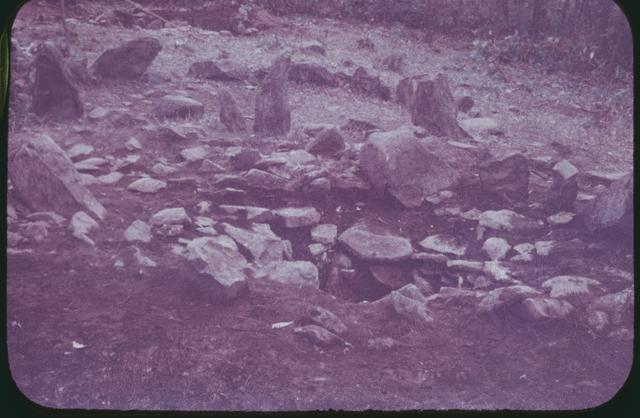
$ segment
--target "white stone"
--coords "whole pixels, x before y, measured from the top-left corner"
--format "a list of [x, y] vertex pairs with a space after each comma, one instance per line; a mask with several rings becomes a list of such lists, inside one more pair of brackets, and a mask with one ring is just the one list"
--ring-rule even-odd
[[466, 246], [459, 243], [455, 238], [438, 234], [436, 235], [429, 236], [422, 240], [419, 244], [422, 248], [442, 253], [453, 254], [459, 256], [463, 256], [466, 252]]
[[167, 184], [166, 182], [148, 177], [145, 177], [135, 181], [126, 188], [131, 191], [135, 191], [143, 193], [155, 193], [162, 189], [166, 188]]
[[338, 229], [336, 225], [332, 224], [320, 224], [313, 227], [310, 232], [311, 234], [311, 239], [315, 242], [327, 245], [333, 245], [337, 239], [337, 235]]
[[320, 213], [313, 207], [289, 207], [287, 208], [282, 208], [275, 211], [275, 215], [283, 221], [285, 226], [291, 228], [301, 227], [315, 225], [320, 221], [321, 217]]
[[127, 241], [133, 242], [138, 241], [146, 243], [150, 242], [152, 237], [151, 234], [151, 228], [146, 222], [139, 220], [135, 220], [125, 231], [124, 236]]
[[190, 224], [191, 220], [187, 214], [184, 208], [180, 207], [170, 208], [163, 209], [154, 214], [151, 218], [149, 222], [152, 225], [175, 224]]
[[86, 242], [91, 245], [95, 245], [94, 241], [90, 239], [87, 235], [91, 230], [98, 228], [98, 223], [86, 213], [81, 211], [75, 213], [71, 219], [70, 223], [70, 227], [73, 236], [81, 240]]
[[564, 276], [557, 276], [547, 280], [542, 283], [542, 288], [547, 289], [551, 297], [562, 298], [577, 296], [589, 296], [595, 288], [600, 288], [601, 283], [597, 280], [579, 276], [574, 276], [566, 275]]
[[483, 245], [482, 248], [488, 255], [490, 259], [495, 261], [503, 259], [511, 248], [509, 244], [505, 239], [496, 237], [491, 237], [486, 240]]

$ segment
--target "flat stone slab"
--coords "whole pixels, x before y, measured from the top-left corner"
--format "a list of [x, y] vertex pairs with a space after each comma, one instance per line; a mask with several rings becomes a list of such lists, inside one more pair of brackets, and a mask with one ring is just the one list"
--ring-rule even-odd
[[359, 258], [371, 261], [399, 261], [409, 258], [413, 252], [412, 246], [409, 240], [402, 237], [391, 235], [383, 235], [374, 233], [361, 226], [353, 226], [342, 233], [338, 239], [349, 251]]

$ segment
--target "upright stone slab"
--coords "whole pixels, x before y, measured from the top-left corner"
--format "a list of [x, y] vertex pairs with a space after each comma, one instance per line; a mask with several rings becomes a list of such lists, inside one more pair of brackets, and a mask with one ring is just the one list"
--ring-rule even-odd
[[596, 197], [597, 198], [585, 205], [581, 212], [581, 216], [585, 224], [591, 232], [615, 226], [620, 226], [632, 235], [633, 231], [633, 174], [629, 173], [628, 175], [612, 183], [609, 188]]
[[237, 106], [235, 101], [230, 93], [226, 90], [222, 90], [218, 92], [218, 100], [220, 108], [219, 117], [222, 124], [231, 132], [245, 131], [246, 127], [244, 119]]
[[106, 213], [105, 208], [95, 198], [89, 190], [81, 184], [81, 180], [79, 174], [66, 154], [49, 136], [42, 135], [33, 138], [24, 143], [13, 157], [9, 164], [9, 176], [16, 191], [24, 202], [34, 210], [41, 211], [53, 211], [69, 218], [80, 210], [88, 210], [102, 220]]
[[60, 121], [77, 119], [83, 115], [83, 106], [80, 100], [78, 91], [72, 80], [71, 74], [64, 62], [60, 53], [51, 45], [43, 42], [39, 47], [34, 63], [35, 71], [35, 78], [32, 93], [32, 111], [38, 116]]
[[145, 72], [162, 48], [160, 43], [157, 39], [149, 37], [142, 37], [127, 42], [120, 46], [108, 50], [102, 53], [94, 63], [91, 68], [93, 75], [107, 79], [134, 79], [138, 78]]
[[400, 80], [396, 88], [396, 99], [400, 104], [409, 109], [411, 109], [414, 100], [418, 82], [423, 81], [429, 81], [429, 77], [426, 75], [418, 75], [404, 78]]
[[286, 91], [288, 75], [291, 64], [290, 56], [279, 56], [273, 63], [270, 68], [261, 85], [260, 90], [256, 98], [255, 109], [254, 133], [260, 136], [270, 136], [283, 135], [289, 132], [291, 123], [291, 114], [288, 101], [288, 96]]
[[411, 119], [413, 124], [424, 127], [428, 134], [453, 138], [461, 138], [470, 136], [457, 124], [457, 106], [450, 91], [447, 78], [443, 74], [438, 74], [434, 80], [421, 80], [417, 82], [415, 93], [411, 106]]

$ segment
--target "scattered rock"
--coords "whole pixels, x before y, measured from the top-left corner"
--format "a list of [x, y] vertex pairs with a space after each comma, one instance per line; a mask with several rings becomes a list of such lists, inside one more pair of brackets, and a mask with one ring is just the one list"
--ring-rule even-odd
[[473, 99], [469, 96], [464, 96], [459, 99], [458, 99], [456, 104], [457, 104], [458, 111], [465, 113], [469, 112], [473, 107], [475, 103]]
[[307, 145], [306, 149], [310, 154], [333, 155], [345, 149], [345, 142], [343, 136], [337, 128], [325, 128], [319, 132], [311, 142]]
[[250, 253], [256, 265], [263, 265], [271, 262], [283, 260], [286, 252], [286, 245], [282, 239], [274, 234], [268, 224], [253, 224], [250, 229], [243, 229], [224, 223], [222, 227], [225, 233], [231, 237], [239, 246]]
[[335, 87], [339, 85], [337, 78], [326, 69], [317, 64], [311, 63], [295, 63], [291, 65], [288, 77], [290, 81], [306, 84], [314, 84], [322, 86]]
[[125, 144], [125, 148], [129, 151], [135, 151], [142, 150], [142, 145], [138, 139], [134, 137], [131, 137]]
[[318, 243], [312, 243], [314, 244], [309, 244], [308, 247], [309, 252], [312, 257], [317, 257], [319, 256], [327, 251], [327, 247], [325, 247], [325, 245]]
[[391, 100], [391, 89], [383, 83], [379, 77], [370, 75], [367, 73], [366, 69], [359, 66], [349, 80], [349, 84], [352, 89], [357, 92], [366, 95], [379, 98], [383, 100]]
[[327, 197], [331, 190], [331, 181], [323, 177], [312, 180], [309, 184], [305, 186], [304, 193], [308, 195], [312, 198], [318, 198]]
[[390, 289], [395, 290], [400, 288], [408, 284], [410, 280], [405, 274], [402, 268], [396, 266], [383, 264], [381, 265], [373, 265], [369, 266], [369, 270], [375, 281]]
[[562, 211], [547, 217], [547, 223], [554, 226], [565, 225], [571, 222], [575, 216], [575, 214], [571, 212], [566, 212]]
[[146, 243], [150, 242], [152, 237], [151, 234], [151, 227], [146, 222], [139, 220], [135, 220], [125, 231], [124, 236], [127, 241], [132, 242], [138, 241]]
[[219, 65], [212, 61], [200, 61], [198, 62], [194, 62], [189, 68], [187, 75], [188, 77], [221, 81], [238, 81], [248, 78], [248, 73], [235, 69], [229, 61], [223, 61]]
[[338, 335], [343, 334], [347, 331], [347, 327], [341, 319], [332, 312], [328, 310], [318, 306], [311, 306], [307, 311], [307, 315], [310, 320], [317, 325], [321, 326], [326, 329], [333, 333]]
[[375, 233], [370, 230], [364, 225], [355, 225], [343, 232], [339, 237], [339, 241], [358, 258], [369, 261], [400, 261], [409, 258], [413, 251], [410, 241], [405, 238], [388, 234], [383, 234]]
[[166, 176], [176, 173], [178, 170], [178, 168], [162, 163], [156, 163], [151, 169], [152, 173], [157, 175]]
[[290, 57], [284, 56], [280, 56], [273, 63], [261, 84], [260, 90], [256, 98], [255, 107], [254, 133], [260, 136], [265, 136], [284, 135], [290, 131], [291, 117], [286, 89], [286, 84], [291, 63]]
[[187, 148], [180, 151], [180, 156], [186, 161], [190, 163], [202, 161], [209, 153], [209, 151], [206, 147], [202, 146], [196, 146], [194, 147]]
[[24, 228], [24, 234], [26, 238], [32, 239], [38, 242], [42, 241], [48, 236], [48, 232], [49, 224], [44, 221], [36, 221], [20, 225]]
[[72, 235], [77, 238], [93, 246], [95, 245], [95, 242], [86, 235], [92, 230], [98, 228], [98, 223], [86, 213], [81, 210], [73, 215], [70, 221], [69, 229], [72, 231]]
[[500, 158], [492, 156], [480, 162], [479, 169], [479, 175], [481, 186], [484, 190], [501, 196], [504, 195], [512, 199], [526, 200], [528, 195], [529, 181], [529, 166], [528, 159], [523, 155], [519, 153], [512, 153]]
[[324, 45], [318, 41], [313, 40], [311, 41], [307, 41], [302, 43], [300, 47], [300, 51], [304, 53], [325, 55], [326, 51]]
[[434, 320], [427, 308], [424, 302], [421, 302], [415, 299], [405, 296], [397, 291], [390, 292], [391, 305], [397, 314], [404, 318], [417, 323], [430, 323]]
[[69, 217], [79, 210], [86, 209], [102, 220], [106, 214], [106, 210], [95, 198], [90, 191], [81, 184], [79, 174], [67, 156], [49, 136], [41, 135], [30, 139], [23, 144], [11, 159], [9, 166], [9, 177], [15, 190], [25, 204], [35, 210], [53, 210]]
[[489, 210], [482, 213], [479, 218], [479, 225], [483, 227], [500, 231], [502, 230], [509, 231], [518, 231], [537, 230], [544, 226], [542, 222], [531, 219], [507, 209], [497, 211]]
[[249, 148], [239, 147], [231, 147], [226, 150], [225, 155], [229, 158], [229, 162], [234, 170], [247, 170], [252, 168], [255, 164], [261, 158], [261, 154], [257, 150]]
[[453, 167], [438, 155], [433, 153], [408, 130], [398, 130], [389, 132], [380, 132], [371, 134], [360, 152], [359, 163], [360, 168], [368, 180], [380, 194], [386, 189], [406, 207], [419, 207], [425, 198], [441, 190], [450, 188], [461, 179], [461, 171]]
[[382, 67], [387, 70], [396, 72], [400, 73], [403, 71], [405, 62], [404, 61], [406, 56], [402, 53], [392, 53], [384, 58], [381, 63]]
[[[199, 169], [198, 168], [198, 173], [221, 173], [227, 170], [224, 167], [217, 163], [205, 158], [202, 162]], [[174, 168], [167, 166], [163, 166], [170, 169]], [[152, 167], [152, 172], [156, 173]]]
[[535, 298], [543, 296], [541, 292], [528, 286], [522, 285], [511, 285], [513, 286], [502, 287], [492, 290], [482, 298], [477, 307], [478, 313], [485, 314], [493, 312], [499, 308], [508, 307], [521, 302], [525, 299], [530, 298]]
[[503, 259], [511, 248], [508, 242], [504, 238], [491, 237], [486, 240], [481, 248], [489, 255], [490, 260], [499, 260]]
[[320, 224], [313, 227], [310, 232], [312, 241], [327, 245], [333, 245], [337, 238], [337, 233], [338, 229], [336, 225], [332, 224]]
[[211, 291], [213, 297], [225, 300], [235, 299], [248, 293], [249, 289], [247, 279], [243, 271], [248, 265], [245, 258], [240, 253], [234, 241], [226, 236], [217, 236], [213, 237], [202, 237], [191, 240], [187, 246], [187, 259], [193, 261], [195, 267], [199, 269], [209, 285], [207, 290]]
[[489, 117], [478, 117], [476, 118], [472, 118], [466, 119], [461, 121], [460, 124], [465, 131], [470, 133], [474, 135], [491, 134], [495, 135], [503, 133], [501, 128], [501, 124], [493, 118]]
[[287, 228], [295, 228], [309, 226], [317, 224], [320, 221], [321, 217], [320, 213], [313, 207], [289, 207], [276, 210], [274, 213], [276, 217], [282, 220]]
[[156, 39], [148, 37], [143, 37], [127, 42], [123, 45], [104, 51], [93, 64], [91, 68], [94, 75], [104, 78], [111, 79], [134, 79], [138, 78], [145, 72], [162, 48], [160, 42]]
[[189, 224], [192, 222], [190, 218], [183, 207], [175, 207], [173, 208], [166, 208], [159, 211], [154, 214], [150, 219], [149, 223], [153, 226], [168, 224]]
[[400, 346], [400, 342], [390, 337], [377, 337], [375, 338], [371, 338], [367, 340], [367, 348], [371, 350], [380, 351], [385, 351], [393, 349]]
[[630, 288], [622, 291], [601, 296], [596, 299], [588, 306], [587, 310], [592, 311], [602, 311], [607, 313], [611, 317], [611, 322], [615, 325], [621, 325], [625, 314], [628, 314], [631, 318], [633, 311], [633, 307], [634, 299], [633, 290]]
[[593, 332], [597, 334], [601, 334], [609, 328], [610, 324], [609, 318], [607, 313], [597, 310], [588, 310], [585, 312], [584, 319], [589, 329]]
[[125, 175], [117, 171], [112, 171], [111, 173], [98, 177], [98, 181], [103, 184], [115, 184], [121, 180], [124, 176]]
[[315, 287], [319, 287], [319, 274], [317, 268], [313, 263], [306, 261], [276, 261], [267, 264], [257, 269], [254, 274], [255, 279], [268, 279], [282, 283], [301, 286], [310, 285]]
[[345, 341], [333, 333], [324, 328], [317, 325], [304, 325], [306, 326], [296, 327], [293, 330], [294, 333], [300, 335], [312, 343], [320, 346], [327, 347], [335, 345], [344, 345]]
[[245, 122], [243, 117], [237, 106], [235, 101], [230, 93], [226, 90], [220, 90], [217, 95], [220, 108], [219, 117], [221, 122], [229, 132], [242, 132], [246, 130]]
[[448, 269], [466, 272], [476, 273], [483, 272], [484, 267], [484, 263], [480, 261], [460, 260], [447, 260], [446, 265]]
[[634, 334], [633, 330], [630, 329], [625, 327], [611, 332], [607, 335], [607, 339], [608, 338], [615, 341], [624, 341], [626, 342], [635, 340], [634, 339]]
[[580, 216], [588, 229], [592, 232], [612, 227], [619, 226], [621, 230], [625, 231], [630, 235], [633, 230], [633, 175], [629, 174], [619, 180], [614, 181], [607, 190], [600, 194], [592, 201], [586, 204], [582, 211], [580, 212]]
[[[134, 252], [134, 256], [138, 265], [142, 267], [157, 267], [157, 263], [155, 261], [148, 257], [143, 254], [140, 249], [134, 246], [135, 247], [132, 247]], [[143, 270], [141, 270], [142, 274]]]
[[204, 105], [197, 101], [188, 97], [179, 95], [166, 95], [160, 99], [156, 105], [155, 112], [156, 116], [161, 119], [170, 118], [200, 118], [204, 113]]
[[466, 246], [462, 244], [454, 237], [446, 236], [439, 234], [436, 235], [428, 236], [419, 243], [420, 246], [425, 249], [447, 254], [451, 254], [459, 256], [463, 256], [466, 252]]
[[453, 139], [458, 138], [467, 138], [470, 136], [457, 124], [457, 108], [449, 88], [447, 78], [442, 74], [438, 74], [434, 80], [419, 80], [416, 85], [415, 94], [411, 103], [411, 120], [413, 124], [424, 127], [429, 135], [440, 136], [445, 136]]
[[551, 297], [556, 298], [567, 298], [579, 300], [594, 297], [594, 292], [601, 287], [601, 283], [597, 280], [579, 276], [557, 276], [542, 282], [542, 288], [547, 289]]
[[33, 64], [35, 68], [35, 75], [32, 87], [32, 101], [31, 108], [37, 116], [60, 121], [77, 119], [83, 115], [83, 105], [80, 99], [78, 90], [74, 83], [70, 72], [63, 60], [61, 55], [56, 48], [47, 43], [42, 43], [38, 48], [37, 54]]
[[66, 152], [68, 157], [73, 160], [74, 158], [90, 155], [94, 151], [94, 147], [90, 145], [86, 144], [77, 144], [73, 146]]
[[565, 319], [573, 312], [574, 308], [569, 302], [562, 300], [550, 298], [526, 298], [515, 309], [515, 313], [522, 318], [527, 320], [536, 321], [547, 319]]
[[163, 181], [151, 178], [152, 177], [144, 177], [131, 183], [127, 188], [128, 190], [143, 193], [155, 193], [167, 187], [167, 183]]
[[258, 223], [271, 221], [274, 217], [274, 216], [271, 210], [267, 208], [248, 206], [224, 205], [220, 205], [219, 208], [223, 211], [228, 214], [239, 215], [245, 220], [251, 222], [258, 222]]

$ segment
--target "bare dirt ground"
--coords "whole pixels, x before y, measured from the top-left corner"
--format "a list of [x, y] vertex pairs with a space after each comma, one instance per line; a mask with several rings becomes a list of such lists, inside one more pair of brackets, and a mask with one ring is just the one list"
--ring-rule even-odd
[[[197, 203], [208, 198], [194, 189], [171, 187], [148, 198], [125, 190], [134, 177], [133, 173], [115, 185], [91, 185], [90, 189], [109, 211], [109, 223], [94, 234], [95, 248], [71, 237], [67, 228], [52, 229], [43, 241], [23, 243], [7, 257], [7, 319], [9, 357], [12, 376], [23, 394], [40, 405], [59, 408], [217, 410], [414, 409], [568, 409], [593, 407], [610, 399], [624, 383], [632, 363], [632, 342], [595, 337], [579, 322], [530, 323], [511, 317], [478, 317], [470, 305], [449, 306], [434, 313], [436, 321], [430, 326], [411, 325], [375, 304], [344, 301], [318, 289], [300, 289], [269, 282], [252, 281], [250, 297], [228, 305], [209, 302], [205, 290], [186, 284], [182, 258], [170, 252], [171, 238], [159, 238], [141, 246], [145, 254], [159, 263], [157, 268], [136, 267], [122, 233], [133, 220], [146, 218], [162, 208], [180, 206], [195, 214]], [[244, 67], [264, 68], [287, 47], [318, 38], [327, 45], [326, 57], [315, 58], [328, 68], [340, 70], [344, 59], [370, 68], [391, 52], [402, 50], [409, 58], [402, 75], [384, 71], [381, 78], [392, 87], [405, 75], [447, 73], [454, 96], [471, 95], [479, 116], [491, 116], [501, 121], [505, 135], [483, 138], [486, 145], [497, 149], [526, 151], [530, 157], [553, 155], [552, 141], [572, 147], [572, 162], [581, 170], [630, 171], [632, 162], [631, 83], [581, 79], [565, 73], [545, 74], [540, 68], [524, 65], [504, 66], [500, 80], [488, 74], [489, 63], [471, 57], [472, 41], [437, 35], [427, 44], [412, 30], [305, 17], [286, 18], [283, 25], [248, 37], [226, 35], [180, 23], [161, 29], [130, 29], [89, 23], [105, 9], [94, 3], [69, 8], [69, 29], [76, 34], [71, 50], [92, 62], [106, 48], [145, 34], [159, 39], [164, 48], [149, 68], [147, 81], [101, 83], [80, 88], [86, 111], [99, 106], [123, 111], [152, 125], [154, 97], [183, 91], [206, 106], [204, 118], [176, 124], [198, 132], [201, 141], [215, 145], [222, 141], [254, 145], [266, 152], [278, 144], [256, 144], [255, 139], [226, 133], [218, 121], [216, 90], [229, 88], [244, 115], [252, 115], [256, 87], [242, 82], [201, 81], [184, 77], [192, 61], [218, 58], [223, 51]], [[308, 123], [344, 124], [350, 118], [368, 120], [387, 130], [411, 121], [408, 112], [397, 103], [357, 95], [345, 89], [291, 85], [292, 126]], [[453, 225], [430, 218], [431, 210], [409, 210], [385, 206], [364, 195], [364, 214], [352, 197], [338, 195], [314, 204], [325, 220], [345, 229], [359, 216], [381, 219], [412, 239], [453, 229]], [[95, 146], [94, 155], [127, 155], [121, 148], [130, 137], [142, 137], [139, 126], [114, 127], [106, 118], [95, 121], [85, 118], [77, 122], [60, 124], [31, 121], [14, 134], [16, 138], [46, 131], [64, 150], [79, 142]], [[349, 330], [349, 347], [318, 348], [294, 335], [289, 328], [271, 329], [271, 323], [299, 320], [310, 303], [327, 308], [343, 319]], [[633, 259], [629, 242], [608, 242], [608, 250], [578, 262], [576, 268], [606, 283], [610, 291], [621, 290], [633, 279]], [[33, 1], [22, 10], [14, 26], [13, 37], [23, 47], [36, 40], [62, 34], [50, 4]], [[140, 164], [148, 169], [159, 156], [179, 162], [177, 151], [145, 141]], [[533, 284], [566, 267], [561, 260], [527, 267], [523, 274]], [[395, 337], [402, 344], [388, 352], [368, 349], [367, 339], [379, 336]], [[239, 200], [214, 202], [282, 206], [282, 200], [253, 195]], [[375, 52], [355, 48], [365, 32], [376, 44]], [[275, 231], [289, 236], [297, 251], [310, 241], [285, 231]], [[188, 166], [177, 177], [198, 176], [200, 186], [208, 180]], [[113, 267], [116, 259], [125, 259], [126, 268]]]

